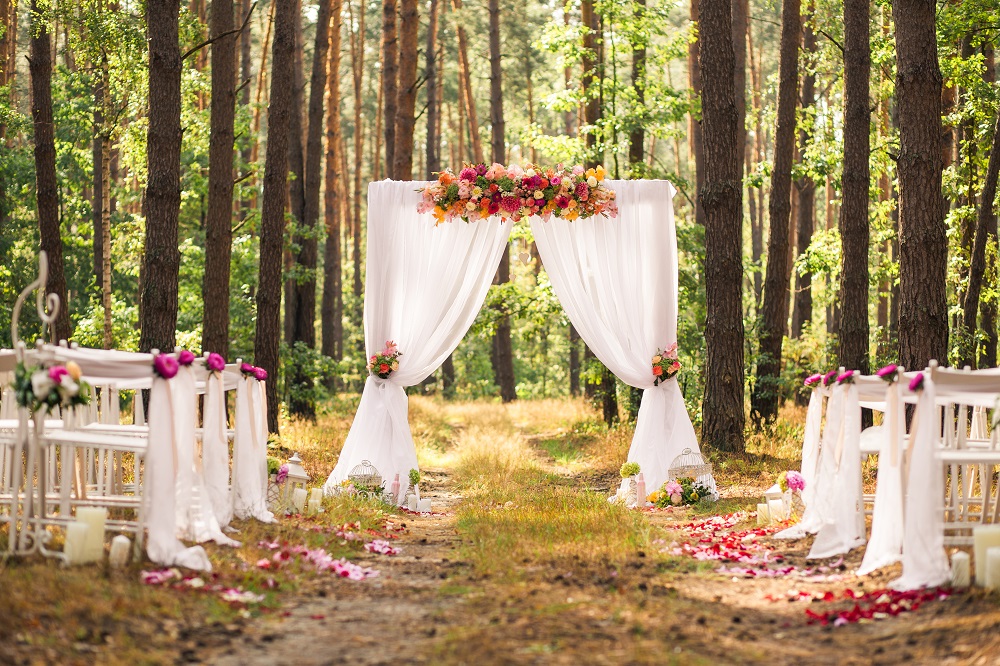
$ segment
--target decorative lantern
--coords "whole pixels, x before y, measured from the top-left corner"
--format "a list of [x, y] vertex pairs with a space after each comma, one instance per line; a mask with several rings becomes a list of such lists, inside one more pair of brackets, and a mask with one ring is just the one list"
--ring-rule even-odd
[[369, 460], [363, 460], [360, 464], [355, 466], [347, 476], [357, 493], [372, 496], [381, 497], [384, 492], [382, 476]]
[[309, 478], [301, 464], [302, 461], [296, 452], [287, 462], [288, 474], [283, 486], [282, 493], [282, 505], [285, 509], [294, 506], [295, 490], [302, 489], [301, 495], [306, 495]]
[[668, 481], [673, 481], [685, 478], [692, 478], [698, 483], [710, 490], [713, 499], [717, 499], [718, 495], [714, 478], [712, 474], [712, 465], [705, 462], [700, 453], [694, 452], [689, 448], [685, 448], [680, 455], [673, 460], [668, 471]]

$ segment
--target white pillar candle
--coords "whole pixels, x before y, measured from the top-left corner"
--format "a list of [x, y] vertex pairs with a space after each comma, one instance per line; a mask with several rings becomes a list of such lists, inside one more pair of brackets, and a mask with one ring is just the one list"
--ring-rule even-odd
[[70, 565], [83, 563], [85, 560], [86, 544], [89, 530], [89, 526], [85, 523], [78, 521], [73, 521], [68, 523], [63, 551], [66, 559], [66, 563]]
[[953, 555], [951, 560], [952, 568], [952, 586], [959, 588], [969, 587], [970, 583], [970, 558], [969, 554], [963, 551], [956, 551]]
[[409, 495], [408, 498], [407, 508], [411, 511], [417, 512], [418, 508], [418, 498], [414, 495]]
[[985, 585], [986, 589], [996, 589], [1000, 588], [1000, 547], [994, 546], [986, 549], [986, 562]]
[[431, 501], [428, 497], [428, 499], [423, 499], [419, 500], [418, 507], [419, 512], [424, 513], [431, 513]]
[[758, 503], [756, 512], [757, 518], [757, 525], [760, 526], [765, 525], [770, 523], [770, 516], [768, 506], [767, 504]]
[[779, 522], [784, 519], [784, 505], [782, 499], [772, 499], [768, 501], [768, 510], [771, 522]]
[[975, 567], [975, 583], [980, 586], [985, 585], [986, 577], [987, 556], [986, 552], [987, 548], [1000, 546], [1000, 525], [985, 525], [973, 528]]
[[315, 499], [310, 499], [308, 503], [308, 514], [315, 514], [319, 512], [321, 504], [319, 500]]
[[315, 488], [310, 491], [310, 501], [314, 500], [321, 503], [323, 498], [323, 490], [320, 488]]
[[107, 516], [107, 509], [102, 507], [78, 507], [76, 511], [76, 519], [89, 527], [84, 553], [85, 562], [95, 562], [101, 560], [104, 554], [104, 533]]
[[132, 543], [128, 536], [122, 535], [117, 535], [112, 539], [109, 557], [109, 562], [112, 568], [123, 568], [128, 562]]
[[303, 488], [294, 488], [292, 503], [298, 513], [301, 513], [305, 510], [307, 498], [307, 491]]

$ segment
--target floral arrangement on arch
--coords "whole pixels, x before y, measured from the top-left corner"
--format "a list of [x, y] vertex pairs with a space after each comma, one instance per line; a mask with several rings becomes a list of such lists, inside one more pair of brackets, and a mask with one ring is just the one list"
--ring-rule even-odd
[[652, 372], [654, 376], [654, 386], [658, 385], [663, 382], [677, 375], [681, 368], [678, 358], [678, 344], [674, 342], [663, 350], [658, 349], [652, 360]]
[[572, 220], [600, 215], [617, 217], [615, 193], [603, 184], [607, 171], [601, 166], [587, 170], [582, 166], [546, 168], [530, 165], [523, 168], [515, 164], [507, 166], [494, 162], [490, 167], [484, 164], [466, 165], [457, 176], [449, 169], [439, 172], [437, 181], [427, 185], [420, 191], [423, 198], [417, 209], [421, 213], [433, 213], [437, 224], [458, 219], [469, 222], [499, 215], [502, 220], [510, 219], [516, 221], [536, 214], [546, 220], [553, 216]]
[[14, 387], [18, 405], [28, 409], [33, 413], [43, 413], [56, 407], [69, 407], [89, 404], [89, 384], [82, 379], [82, 371], [77, 363], [71, 361], [63, 365], [55, 365], [30, 371], [22, 362], [16, 365]]
[[383, 379], [387, 379], [392, 373], [398, 369], [398, 359], [402, 354], [398, 349], [396, 343], [391, 341], [386, 341], [384, 350], [371, 356], [365, 368], [371, 373]]

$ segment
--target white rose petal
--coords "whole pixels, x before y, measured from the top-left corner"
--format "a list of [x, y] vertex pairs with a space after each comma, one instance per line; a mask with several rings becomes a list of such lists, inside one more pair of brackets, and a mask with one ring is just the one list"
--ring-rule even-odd
[[587, 179], [587, 184], [591, 187], [596, 187], [598, 182], [596, 178], [597, 177], [591, 176]]

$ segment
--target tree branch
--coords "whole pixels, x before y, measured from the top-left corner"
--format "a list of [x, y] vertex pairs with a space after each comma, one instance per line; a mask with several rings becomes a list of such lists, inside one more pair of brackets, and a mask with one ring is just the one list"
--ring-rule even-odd
[[204, 47], [209, 45], [225, 37], [235, 34], [242, 33], [248, 24], [254, 10], [257, 4], [256, 0], [251, 6], [242, 24], [239, 28], [227, 31], [209, 39], [201, 43], [190, 49], [182, 55], [181, 60], [182, 62], [195, 53]]
[[818, 30], [817, 32], [825, 37], [835, 45], [840, 50], [843, 55], [844, 52], [844, 48], [842, 44], [841, 44], [824, 30]]

